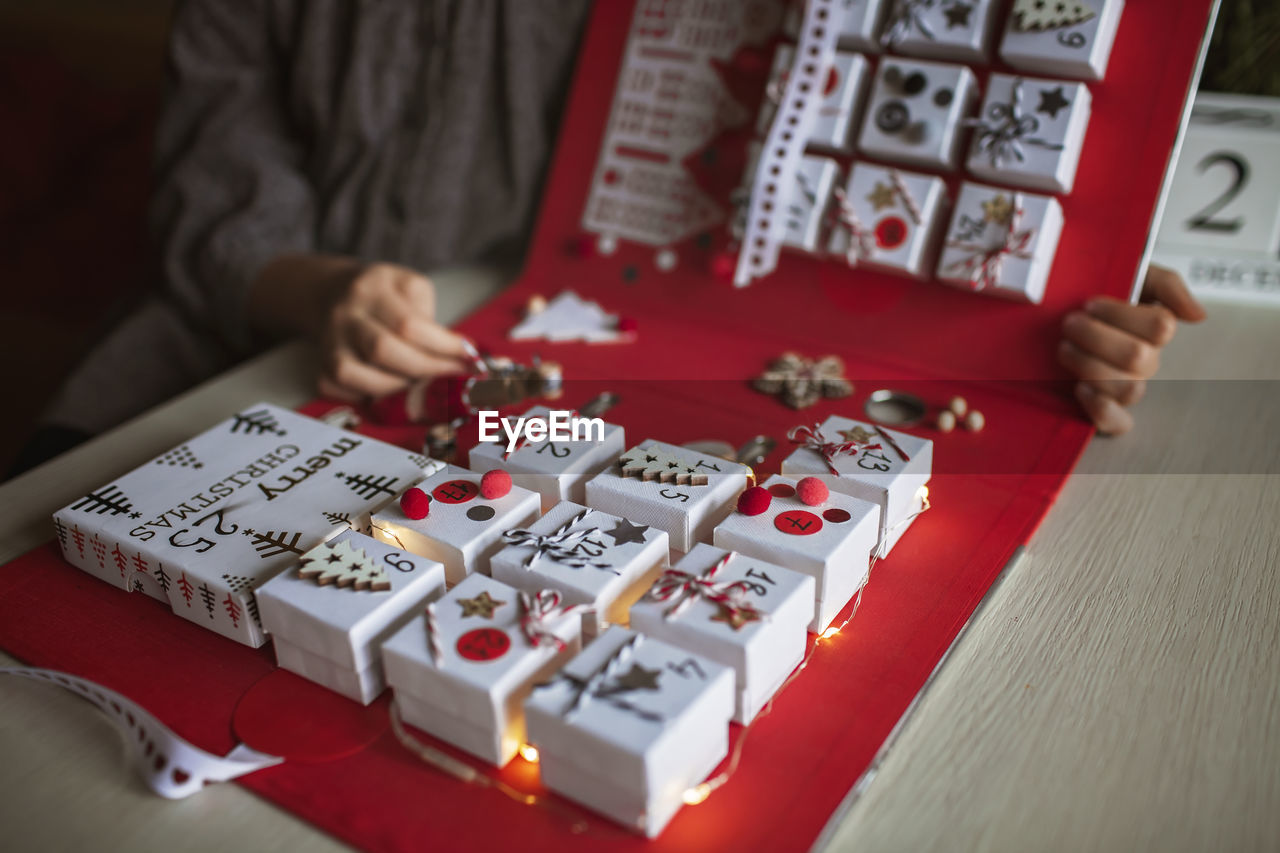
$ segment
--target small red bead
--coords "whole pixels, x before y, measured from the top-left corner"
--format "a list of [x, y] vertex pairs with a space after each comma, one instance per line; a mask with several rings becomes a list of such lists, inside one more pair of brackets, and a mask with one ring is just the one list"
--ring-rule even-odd
[[503, 497], [511, 491], [512, 481], [510, 474], [503, 469], [495, 469], [487, 472], [482, 476], [480, 487], [481, 495], [486, 499], [493, 500]]
[[711, 262], [711, 271], [713, 276], [719, 280], [727, 282], [731, 282], [736, 271], [737, 263], [737, 257], [730, 253], [725, 252], [716, 255]]
[[797, 496], [805, 504], [811, 506], [818, 506], [824, 503], [829, 497], [829, 488], [823, 481], [815, 477], [804, 477], [796, 485]]
[[767, 489], [759, 486], [754, 486], [745, 490], [739, 497], [737, 503], [737, 510], [745, 515], [752, 516], [761, 514], [768, 510], [772, 500], [772, 496]]
[[429, 515], [431, 497], [420, 488], [414, 487], [407, 490], [400, 498], [400, 507], [407, 518], [414, 520], [421, 520]]
[[638, 327], [637, 321], [634, 317], [626, 316], [621, 316], [617, 322], [617, 331], [624, 333], [633, 333], [637, 331]]

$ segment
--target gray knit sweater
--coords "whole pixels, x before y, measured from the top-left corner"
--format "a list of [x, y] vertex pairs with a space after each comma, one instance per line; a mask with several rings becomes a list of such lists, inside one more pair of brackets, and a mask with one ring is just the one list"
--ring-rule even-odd
[[528, 238], [588, 0], [185, 0], [176, 9], [167, 62], [167, 98], [157, 137], [157, 180], [151, 218], [163, 283], [157, 293], [98, 346], [61, 392], [45, 421], [94, 432], [106, 429], [220, 371], [255, 349], [244, 312], [249, 285], [262, 267], [280, 253], [318, 251], [395, 262], [423, 270], [516, 250]]

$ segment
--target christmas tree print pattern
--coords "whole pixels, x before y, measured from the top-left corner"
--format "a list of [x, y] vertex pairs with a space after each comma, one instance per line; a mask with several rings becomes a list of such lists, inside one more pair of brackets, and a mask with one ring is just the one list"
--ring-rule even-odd
[[371, 500], [379, 495], [394, 496], [398, 490], [394, 487], [399, 478], [395, 477], [366, 475], [350, 475], [340, 472], [335, 475], [344, 481], [351, 490], [364, 499]]
[[251, 578], [239, 575], [223, 574], [222, 578], [232, 593], [241, 596], [244, 603], [246, 612], [256, 625], [261, 629], [261, 622], [258, 612], [258, 608], [254, 591], [254, 584]]
[[233, 434], [240, 433], [255, 435], [270, 433], [280, 436], [286, 436], [286, 431], [280, 428], [277, 420], [267, 409], [251, 412], [234, 414], [230, 430]]
[[130, 518], [138, 518], [142, 515], [134, 511], [132, 504], [120, 489], [113, 484], [85, 496], [71, 506], [72, 510], [82, 510], [100, 515], [109, 513], [114, 516], [124, 514], [128, 514]]
[[293, 553], [301, 555], [305, 552], [298, 546], [298, 542], [301, 537], [301, 533], [295, 533], [267, 531], [266, 533], [260, 533], [251, 528], [245, 528], [242, 534], [253, 539], [255, 549], [261, 559], [269, 559], [285, 553]]

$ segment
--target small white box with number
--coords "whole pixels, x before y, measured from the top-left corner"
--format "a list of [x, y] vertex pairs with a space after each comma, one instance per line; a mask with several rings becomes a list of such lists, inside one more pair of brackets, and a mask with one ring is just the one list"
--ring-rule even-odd
[[970, 173], [984, 180], [1061, 194], [1071, 193], [1091, 112], [1091, 96], [1085, 84], [1059, 80], [1033, 79], [993, 73], [988, 81], [986, 94], [978, 117], [968, 122], [975, 128], [966, 167]]
[[1056, 199], [1023, 191], [1013, 191], [965, 181], [962, 186], [937, 268], [937, 280], [965, 289], [1038, 304], [1042, 300], [1063, 224], [1062, 210]]
[[750, 516], [739, 510], [732, 513], [714, 530], [714, 546], [732, 550], [810, 575], [815, 579], [814, 614], [808, 630], [818, 633], [824, 630], [866, 581], [880, 528], [880, 510], [877, 504], [832, 490], [821, 506], [804, 504], [796, 494], [796, 480], [774, 475], [763, 485], [773, 497], [765, 512]]
[[1020, 70], [1087, 80], [1101, 80], [1104, 76], [1124, 6], [1123, 0], [1075, 0], [1048, 2], [1041, 0], [1015, 0], [1000, 47], [1000, 57], [1011, 66]]
[[970, 63], [984, 63], [988, 57], [996, 26], [997, 10], [995, 0], [895, 0], [885, 25], [882, 41], [892, 51], [907, 55]]
[[[807, 127], [807, 146], [839, 153], [852, 153], [852, 130], [860, 117], [869, 74], [867, 61], [860, 55], [840, 52], [836, 54], [826, 73], [822, 98], [816, 107], [816, 113]], [[767, 134], [776, 112], [776, 104], [785, 90], [786, 80], [795, 58], [794, 47], [782, 44], [777, 50], [758, 121], [758, 130], [761, 135]]]
[[921, 279], [932, 273], [939, 233], [945, 225], [946, 189], [941, 178], [864, 163], [855, 163], [846, 184], [836, 198], [837, 213], [829, 244], [831, 252], [844, 257], [850, 265], [879, 268]]
[[857, 146], [862, 153], [875, 158], [945, 171], [954, 170], [958, 162], [966, 129], [962, 120], [969, 112], [977, 93], [976, 79], [970, 70], [963, 66], [885, 56], [878, 67]]
[[816, 431], [806, 427], [796, 431], [794, 441], [801, 445], [783, 461], [781, 470], [788, 477], [819, 476], [833, 490], [875, 503], [880, 509], [878, 541], [881, 555], [887, 555], [921, 511], [932, 469], [933, 441], [894, 430], [878, 429], [871, 424], [833, 415], [826, 419]]

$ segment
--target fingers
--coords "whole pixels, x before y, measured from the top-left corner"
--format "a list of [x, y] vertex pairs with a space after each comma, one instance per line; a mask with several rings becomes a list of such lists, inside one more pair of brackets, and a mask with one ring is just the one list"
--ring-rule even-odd
[[1194, 297], [1182, 277], [1173, 270], [1155, 265], [1151, 265], [1148, 270], [1141, 295], [1142, 301], [1157, 303], [1164, 306], [1174, 314], [1178, 319], [1189, 322], [1199, 322], [1206, 318], [1207, 312]]
[[347, 337], [356, 353], [371, 365], [404, 378], [415, 379], [438, 375], [462, 373], [463, 365], [454, 359], [440, 357], [415, 346], [407, 340], [370, 317], [356, 315], [348, 319]]
[[367, 363], [357, 354], [345, 346], [340, 346], [332, 351], [325, 373], [321, 379], [321, 390], [329, 397], [331, 393], [335, 398], [349, 400], [384, 396], [406, 387], [410, 381], [407, 377], [395, 375]]
[[1164, 346], [1173, 338], [1177, 328], [1177, 321], [1171, 310], [1159, 304], [1134, 305], [1108, 297], [1100, 297], [1089, 300], [1084, 306], [1088, 314], [1109, 325], [1121, 329], [1158, 347]]
[[1107, 323], [1091, 315], [1079, 311], [1068, 314], [1063, 323], [1063, 332], [1065, 339], [1084, 352], [1101, 360], [1123, 372], [1137, 378], [1149, 378], [1155, 374], [1159, 365], [1159, 349], [1149, 341]]
[[1058, 362], [1073, 375], [1125, 406], [1133, 405], [1143, 397], [1147, 386], [1144, 378], [1125, 373], [1098, 358], [1083, 351], [1069, 341], [1064, 340], [1059, 344]]
[[1134, 425], [1133, 417], [1127, 409], [1113, 398], [1099, 391], [1089, 382], [1081, 382], [1076, 384], [1075, 393], [1077, 399], [1099, 431], [1111, 435], [1118, 435], [1128, 432]]

